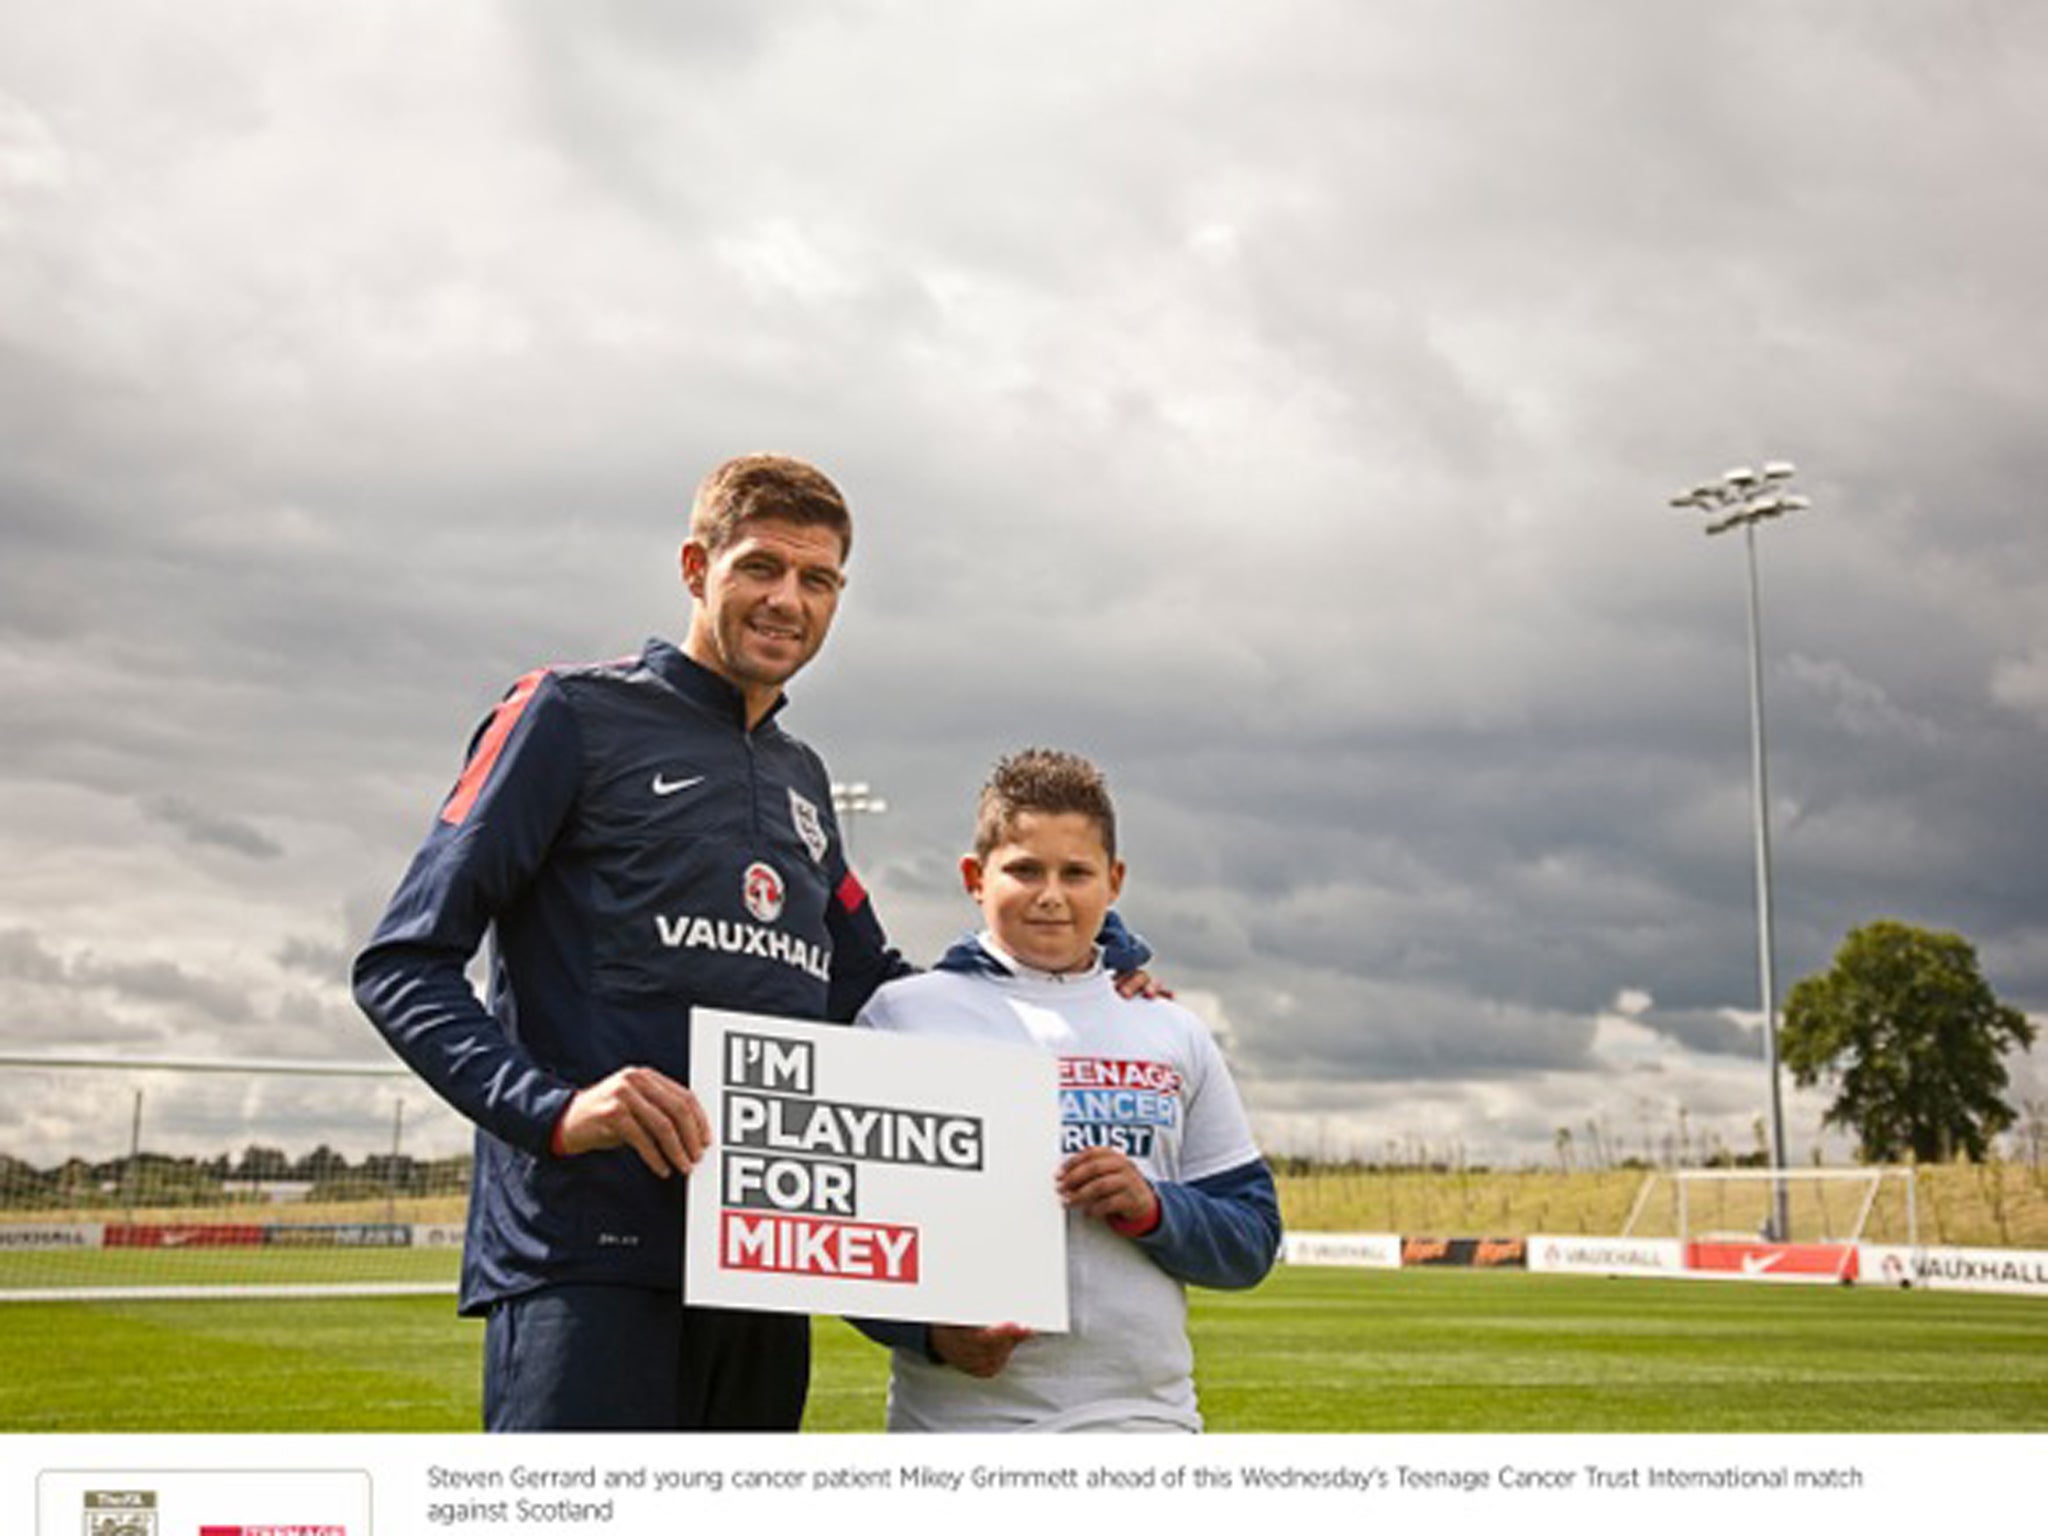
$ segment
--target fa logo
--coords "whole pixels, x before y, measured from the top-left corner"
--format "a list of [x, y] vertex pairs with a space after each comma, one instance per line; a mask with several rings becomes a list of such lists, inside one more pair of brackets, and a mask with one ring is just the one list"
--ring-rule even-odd
[[84, 1536], [157, 1536], [157, 1494], [153, 1491], [87, 1491], [84, 1496]]
[[772, 923], [780, 917], [784, 903], [784, 885], [781, 877], [775, 869], [762, 861], [748, 865], [743, 877], [743, 899], [748, 910], [756, 919], [764, 923]]
[[792, 788], [789, 793], [793, 826], [815, 862], [823, 863], [827, 850], [828, 839], [818, 807]]

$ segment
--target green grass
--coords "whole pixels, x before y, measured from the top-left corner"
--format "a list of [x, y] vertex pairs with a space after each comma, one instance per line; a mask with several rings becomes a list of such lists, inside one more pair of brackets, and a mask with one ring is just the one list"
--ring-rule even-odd
[[1213, 1430], [1462, 1432], [1589, 1431], [1714, 1432], [2032, 1430], [2048, 1428], [2048, 1308], [2039, 1299], [1876, 1289], [1530, 1275], [1512, 1272], [1367, 1272], [1303, 1269], [1246, 1296], [1199, 1298], [1194, 1322], [1204, 1411]]
[[0, 1288], [37, 1289], [95, 1286], [261, 1285], [336, 1282], [446, 1283], [452, 1290], [459, 1272], [460, 1252], [454, 1249], [192, 1248], [188, 1249], [101, 1249], [0, 1253]]
[[[1213, 1431], [1587, 1432], [2036, 1431], [2048, 1429], [2048, 1305], [2034, 1298], [1843, 1288], [1434, 1271], [1388, 1272], [1306, 1268], [1282, 1271], [1248, 1295], [1195, 1294], [1193, 1321], [1203, 1406]], [[476, 1426], [481, 1325], [455, 1317], [450, 1297], [131, 1303], [19, 1303], [0, 1308], [0, 1431], [464, 1431]], [[881, 1429], [885, 1357], [839, 1321], [821, 1320], [808, 1429], [863, 1432]]]
[[469, 1429], [477, 1423], [480, 1327], [455, 1317], [449, 1296], [393, 1299], [12, 1303], [0, 1309], [0, 1430], [45, 1432], [288, 1431], [402, 1431]]

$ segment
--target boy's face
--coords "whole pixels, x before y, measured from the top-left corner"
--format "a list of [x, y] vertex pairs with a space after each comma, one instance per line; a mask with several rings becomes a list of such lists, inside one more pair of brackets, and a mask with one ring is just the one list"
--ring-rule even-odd
[[1124, 864], [1109, 857], [1096, 821], [1079, 813], [1024, 813], [1015, 818], [1006, 836], [981, 859], [970, 854], [961, 863], [964, 884], [983, 912], [985, 922], [999, 943], [1013, 956], [1040, 971], [1061, 972], [1083, 969], [1092, 961], [1094, 942], [1107, 911], [1121, 893]]

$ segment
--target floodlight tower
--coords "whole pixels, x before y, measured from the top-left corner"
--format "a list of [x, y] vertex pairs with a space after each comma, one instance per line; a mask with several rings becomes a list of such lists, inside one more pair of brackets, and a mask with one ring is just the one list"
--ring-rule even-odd
[[[1771, 892], [1771, 870], [1761, 647], [1760, 604], [1754, 536], [1757, 524], [1810, 506], [1809, 499], [1788, 489], [1796, 467], [1786, 461], [1770, 461], [1760, 471], [1741, 466], [1670, 499], [1670, 506], [1706, 513], [1705, 534], [1713, 536], [1739, 528], [1744, 532], [1747, 559], [1750, 683], [1751, 762], [1754, 811], [1759, 971], [1769, 1097], [1769, 1151], [1774, 1170], [1787, 1167], [1779, 1063]], [[1790, 1237], [1787, 1189], [1775, 1180], [1770, 1235], [1782, 1242]]]
[[877, 815], [887, 813], [889, 802], [873, 793], [867, 782], [844, 783], [835, 781], [829, 785], [833, 807], [842, 827], [849, 863], [852, 857], [855, 821], [862, 815]]

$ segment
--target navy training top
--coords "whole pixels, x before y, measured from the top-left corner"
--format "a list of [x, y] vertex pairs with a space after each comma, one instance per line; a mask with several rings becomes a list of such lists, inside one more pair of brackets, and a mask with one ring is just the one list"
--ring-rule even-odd
[[[532, 672], [517, 682], [476, 736], [465, 768], [354, 969], [355, 998], [400, 1057], [478, 1128], [461, 1291], [464, 1312], [549, 1283], [602, 1282], [680, 1289], [683, 1178], [657, 1179], [629, 1148], [557, 1158], [550, 1134], [574, 1092], [634, 1063], [687, 1083], [690, 1011], [697, 1004], [808, 1020], [849, 1020], [878, 984], [913, 969], [887, 945], [871, 904], [846, 862], [823, 762], [770, 715], [749, 731], [739, 689], [656, 639], [633, 659]], [[492, 938], [487, 1007], [478, 1000], [464, 972], [487, 931]]]

